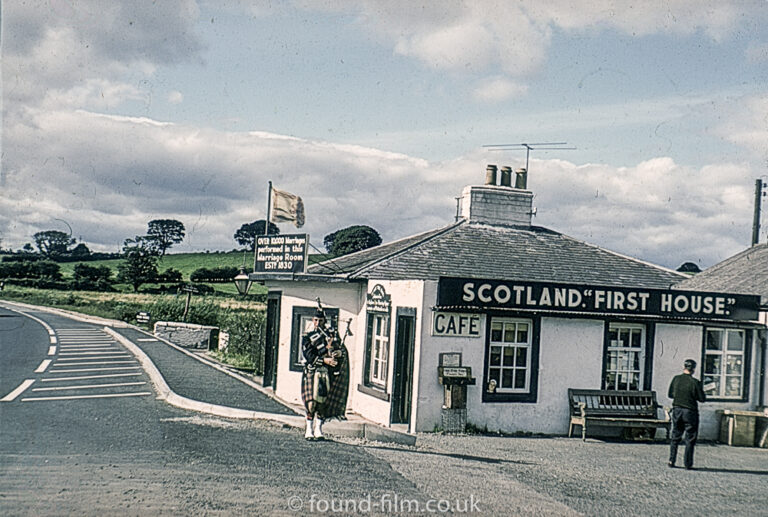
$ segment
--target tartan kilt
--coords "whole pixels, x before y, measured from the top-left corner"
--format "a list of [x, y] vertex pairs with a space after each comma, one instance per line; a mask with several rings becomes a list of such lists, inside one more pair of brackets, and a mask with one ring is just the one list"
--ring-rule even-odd
[[[336, 419], [345, 419], [346, 406], [348, 394], [349, 382], [349, 371], [348, 352], [342, 344], [342, 355], [339, 366], [333, 369], [329, 368], [329, 391], [325, 401], [321, 404], [317, 404], [316, 412], [323, 420]], [[313, 393], [313, 378], [315, 369], [310, 369], [305, 366], [302, 378], [302, 389], [301, 393], [305, 408], [306, 410], [310, 402], [314, 402]], [[340, 371], [338, 375], [333, 374], [334, 371]]]

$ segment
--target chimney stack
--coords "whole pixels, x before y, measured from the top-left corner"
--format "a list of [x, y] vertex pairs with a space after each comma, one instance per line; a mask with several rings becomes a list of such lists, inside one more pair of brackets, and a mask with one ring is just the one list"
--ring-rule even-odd
[[487, 164], [485, 185], [496, 185], [497, 173], [497, 166], [489, 164], [488, 166]]
[[500, 185], [495, 185], [498, 168], [494, 165], [488, 165], [486, 171], [486, 184], [482, 186], [468, 186], [464, 188], [460, 201], [460, 213], [456, 217], [461, 217], [473, 223], [504, 226], [531, 227], [533, 193], [526, 190], [526, 169], [516, 169], [516, 182], [513, 188], [511, 184], [512, 168], [505, 166], [501, 168], [501, 181]]

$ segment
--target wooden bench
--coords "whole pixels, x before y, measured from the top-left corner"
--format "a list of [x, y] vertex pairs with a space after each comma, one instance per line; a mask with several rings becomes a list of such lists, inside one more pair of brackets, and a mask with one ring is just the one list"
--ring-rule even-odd
[[655, 391], [628, 391], [568, 389], [570, 412], [569, 438], [575, 425], [580, 425], [582, 429], [582, 439], [585, 440], [588, 425], [630, 428], [664, 428], [668, 440], [670, 431], [669, 408], [664, 408], [664, 418], [658, 417], [660, 407], [657, 403]]

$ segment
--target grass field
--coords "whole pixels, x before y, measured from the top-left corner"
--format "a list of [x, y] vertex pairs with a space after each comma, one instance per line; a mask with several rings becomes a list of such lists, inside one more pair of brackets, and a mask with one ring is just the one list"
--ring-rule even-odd
[[[200, 268], [239, 267], [245, 264], [247, 270], [251, 270], [253, 266], [253, 253], [249, 251], [230, 251], [228, 252], [185, 253], [170, 253], [159, 260], [158, 269], [161, 272], [171, 268], [180, 271], [184, 281], [189, 281], [191, 273]], [[88, 261], [82, 263], [95, 267], [106, 266], [112, 270], [116, 279], [118, 272], [118, 265], [123, 261], [120, 259]], [[216, 294], [228, 296], [238, 296], [234, 283], [207, 284], [214, 288]], [[81, 262], [60, 262], [59, 264], [61, 272], [65, 279], [72, 279], [74, 267]], [[249, 295], [266, 294], [266, 288], [254, 283], [249, 291]], [[327, 255], [309, 255], [309, 264], [315, 263], [327, 258]], [[115, 284], [115, 288], [122, 292], [132, 292], [132, 287], [122, 284]], [[158, 287], [153, 284], [144, 284], [139, 291]]]
[[[241, 267], [245, 261], [246, 268], [251, 269], [253, 262], [253, 253], [239, 251], [237, 252], [191, 253], [168, 254], [159, 261], [158, 268], [161, 272], [170, 268], [180, 271], [185, 281], [188, 281], [191, 273], [200, 268], [233, 267]], [[90, 261], [85, 263], [92, 266], [108, 266], [117, 276], [118, 266], [123, 260], [116, 259], [112, 260]], [[71, 277], [75, 266], [79, 262], [59, 263], [62, 274], [66, 277]]]

